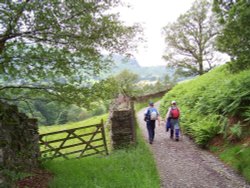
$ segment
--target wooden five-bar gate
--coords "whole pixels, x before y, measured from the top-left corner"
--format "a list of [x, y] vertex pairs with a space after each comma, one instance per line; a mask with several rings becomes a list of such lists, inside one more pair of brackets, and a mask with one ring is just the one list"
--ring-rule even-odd
[[66, 130], [63, 130], [55, 132], [47, 133], [39, 135], [39, 139], [41, 151], [42, 158], [47, 159], [53, 159], [58, 157], [62, 157], [66, 159], [72, 158], [78, 158], [85, 157], [97, 154], [104, 154], [108, 155], [107, 143], [106, 141], [103, 121], [99, 124], [91, 125], [87, 126], [74, 128]]

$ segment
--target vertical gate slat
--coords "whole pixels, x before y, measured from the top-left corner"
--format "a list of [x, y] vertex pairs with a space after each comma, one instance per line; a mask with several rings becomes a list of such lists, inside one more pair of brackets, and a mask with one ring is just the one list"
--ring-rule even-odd
[[110, 154], [108, 152], [108, 151], [106, 139], [104, 128], [103, 118], [101, 121], [101, 128], [102, 136], [104, 144], [106, 155]]
[[54, 155], [51, 157], [54, 158], [58, 152], [59, 153], [65, 158], [68, 159], [67, 157], [60, 152], [59, 152], [61, 148], [66, 142], [67, 140], [73, 132], [74, 131], [70, 132], [72, 131], [67, 131], [68, 134], [66, 138], [65, 136], [65, 138], [60, 145], [55, 151]]
[[[93, 134], [91, 138], [90, 137], [89, 142], [86, 142], [86, 146], [85, 147], [80, 154], [79, 157], [82, 157], [83, 154], [87, 148], [89, 146], [93, 148], [90, 144], [90, 143], [96, 135], [100, 127], [98, 126], [95, 127], [97, 128], [95, 132], [93, 132]], [[99, 151], [95, 149], [97, 152]]]

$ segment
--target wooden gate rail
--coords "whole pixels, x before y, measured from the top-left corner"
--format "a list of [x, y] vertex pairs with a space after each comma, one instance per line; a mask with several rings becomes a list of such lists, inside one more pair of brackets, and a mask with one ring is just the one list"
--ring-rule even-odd
[[[68, 155], [76, 154], [77, 153], [81, 153], [76, 157], [78, 158], [85, 157], [98, 154], [104, 154], [108, 155], [108, 152], [103, 122], [102, 120], [100, 124], [98, 124], [92, 125], [65, 130], [48, 133], [43, 134], [39, 135], [39, 139], [40, 145], [46, 147], [40, 152], [43, 158], [48, 159], [53, 159], [58, 157], [62, 157], [66, 159], [69, 159]], [[53, 136], [58, 135], [61, 134], [67, 134], [62, 138], [54, 140], [48, 140]], [[85, 130], [87, 129], [95, 129], [90, 132], [82, 134], [77, 133], [75, 132], [81, 130]], [[69, 140], [73, 141], [73, 139], [77, 139], [78, 142], [70, 143], [66, 145], [66, 144]], [[65, 149], [70, 149], [68, 148], [72, 148], [72, 150], [67, 152], [62, 151]], [[79, 148], [80, 146], [82, 146], [80, 150]], [[78, 148], [74, 148], [74, 147], [78, 147]], [[54, 145], [57, 144], [56, 146]]]

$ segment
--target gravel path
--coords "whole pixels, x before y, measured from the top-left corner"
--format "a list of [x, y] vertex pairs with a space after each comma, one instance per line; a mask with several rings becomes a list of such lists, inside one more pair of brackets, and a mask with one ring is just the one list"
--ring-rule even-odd
[[[231, 169], [223, 164], [220, 160], [207, 151], [199, 148], [195, 146], [195, 144], [186, 137], [181, 135], [179, 143], [169, 138], [169, 132], [165, 132], [164, 122], [162, 122], [160, 126], [156, 125], [155, 140], [153, 144], [149, 146], [151, 149], [155, 159], [160, 176], [161, 180], [161, 187], [164, 188], [233, 188], [250, 188], [250, 185], [240, 176]], [[143, 119], [145, 109], [143, 109], [137, 113], [137, 117], [139, 125], [142, 131], [146, 141], [148, 142], [147, 132], [145, 123]], [[156, 103], [156, 107], [160, 106]]]

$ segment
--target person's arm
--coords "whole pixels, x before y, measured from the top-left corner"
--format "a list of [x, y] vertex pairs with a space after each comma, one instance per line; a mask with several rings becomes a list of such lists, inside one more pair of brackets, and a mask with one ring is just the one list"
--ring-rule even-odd
[[148, 110], [149, 109], [145, 110], [144, 115], [144, 121], [147, 121], [147, 116]]
[[169, 108], [167, 113], [166, 114], [166, 122], [170, 116], [170, 114], [171, 108]]
[[161, 120], [159, 112], [157, 118], [158, 122], [158, 126], [160, 126], [160, 122]]
[[177, 106], [179, 113], [179, 118], [178, 118], [179, 120], [181, 116], [181, 112], [179, 108]]

